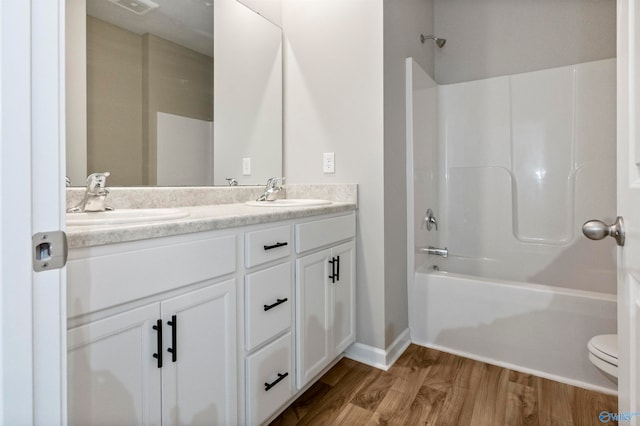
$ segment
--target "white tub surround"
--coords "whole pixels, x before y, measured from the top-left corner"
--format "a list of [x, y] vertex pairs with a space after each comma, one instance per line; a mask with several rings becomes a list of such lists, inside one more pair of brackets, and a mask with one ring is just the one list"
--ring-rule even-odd
[[588, 358], [587, 343], [594, 335], [616, 333], [616, 297], [612, 295], [533, 284], [495, 280], [446, 272], [417, 272], [415, 278], [415, 320], [411, 327], [412, 342], [496, 365], [532, 374], [576, 386], [613, 394], [616, 390], [615, 385], [599, 372]]
[[440, 185], [442, 207], [440, 241], [449, 248], [450, 259], [459, 259], [459, 263], [477, 263], [476, 272], [481, 276], [615, 294], [616, 284], [615, 243], [612, 239], [595, 243], [586, 239], [581, 232], [582, 224], [593, 217], [613, 223], [616, 215], [616, 149], [615, 58], [570, 66], [463, 83], [439, 86], [439, 110], [441, 158], [445, 179]]
[[[614, 240], [591, 242], [582, 235], [581, 225], [592, 217], [614, 222], [616, 214], [615, 58], [558, 68], [449, 85], [437, 85], [414, 63], [407, 61], [408, 140], [409, 196], [414, 198], [409, 220], [408, 251], [416, 265], [409, 265], [409, 292], [411, 340], [416, 343], [574, 385], [611, 393], [616, 389], [588, 360], [587, 342], [595, 335], [616, 332], [616, 250]], [[433, 209], [439, 225], [437, 232], [422, 226], [427, 207]], [[448, 258], [418, 253], [417, 247], [448, 247]], [[437, 122], [439, 131], [437, 138], [429, 130]]]

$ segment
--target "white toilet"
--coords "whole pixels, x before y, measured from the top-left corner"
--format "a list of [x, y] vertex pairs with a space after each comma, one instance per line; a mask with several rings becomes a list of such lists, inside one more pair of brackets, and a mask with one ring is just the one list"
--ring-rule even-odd
[[599, 335], [594, 337], [588, 342], [589, 360], [606, 376], [617, 384], [618, 372], [618, 355], [617, 334], [609, 334], [607, 335]]

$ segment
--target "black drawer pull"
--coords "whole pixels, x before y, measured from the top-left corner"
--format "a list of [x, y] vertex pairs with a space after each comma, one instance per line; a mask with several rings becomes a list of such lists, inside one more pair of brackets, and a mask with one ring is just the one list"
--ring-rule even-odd
[[340, 281], [340, 256], [336, 256], [335, 260], [336, 260], [337, 265], [336, 266], [336, 280], [339, 281]]
[[264, 305], [264, 311], [267, 311], [279, 305], [288, 301], [288, 298], [283, 298], [285, 299], [277, 299], [276, 303], [269, 305]]
[[269, 250], [285, 246], [289, 245], [288, 244], [288, 242], [277, 242], [273, 245], [264, 245], [264, 251]]
[[266, 383], [264, 384], [265, 388], [265, 391], [268, 391], [276, 385], [286, 377], [288, 376], [288, 372], [286, 372], [283, 374], [277, 373], [278, 377], [274, 382], [270, 383]]
[[335, 258], [330, 258], [332, 259], [327, 262], [331, 265], [331, 275], [330, 275], [327, 277], [333, 281], [330, 282], [335, 283], [336, 281], [336, 262]]
[[157, 319], [156, 324], [152, 328], [157, 331], [157, 353], [153, 353], [153, 357], [157, 359], [157, 368], [162, 368], [163, 364], [162, 347], [163, 347], [162, 340], [162, 319]]
[[172, 354], [172, 362], [176, 362], [177, 360], [177, 317], [176, 315], [172, 315], [172, 317], [171, 321], [168, 321], [167, 324], [172, 327], [172, 347], [168, 348], [167, 351]]

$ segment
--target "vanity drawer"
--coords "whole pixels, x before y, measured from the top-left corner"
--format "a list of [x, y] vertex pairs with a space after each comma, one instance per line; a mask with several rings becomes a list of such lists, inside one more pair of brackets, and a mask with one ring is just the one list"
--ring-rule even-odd
[[227, 236], [203, 238], [190, 240], [189, 236], [170, 237], [154, 240], [138, 241], [70, 251], [67, 267], [67, 314], [70, 318], [104, 309], [189, 285], [233, 273], [236, 268], [236, 235]]
[[269, 261], [285, 257], [291, 254], [291, 226], [287, 225], [258, 231], [248, 232], [245, 235], [245, 266], [248, 268], [265, 263]]
[[249, 351], [291, 326], [293, 313], [293, 291], [292, 268], [291, 262], [287, 262], [258, 272], [247, 275], [245, 279], [246, 290], [245, 301], [246, 328], [245, 339], [246, 350]]
[[288, 333], [246, 359], [247, 382], [246, 387], [247, 414], [248, 424], [257, 425], [262, 423], [285, 403], [294, 393], [293, 379], [292, 334]]
[[332, 218], [307, 222], [296, 225], [296, 253], [300, 253], [317, 248], [355, 237], [356, 230], [355, 221], [355, 213], [351, 214]]

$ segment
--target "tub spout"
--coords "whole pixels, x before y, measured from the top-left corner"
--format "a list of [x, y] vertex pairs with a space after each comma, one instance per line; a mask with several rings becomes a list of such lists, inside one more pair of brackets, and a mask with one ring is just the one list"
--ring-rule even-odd
[[431, 246], [430, 246], [426, 248], [422, 247], [417, 250], [421, 253], [425, 253], [431, 255], [435, 255], [440, 256], [446, 258], [448, 257], [448, 250], [446, 246], [444, 249]]

